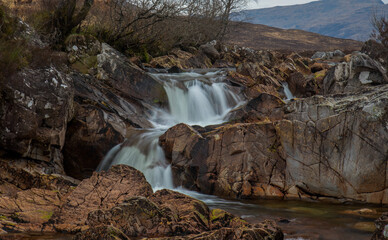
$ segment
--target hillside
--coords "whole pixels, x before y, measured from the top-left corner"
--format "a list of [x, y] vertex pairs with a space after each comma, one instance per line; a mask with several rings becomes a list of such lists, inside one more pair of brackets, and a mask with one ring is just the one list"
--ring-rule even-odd
[[328, 51], [337, 49], [341, 49], [345, 51], [349, 51], [360, 50], [362, 43], [358, 41], [352, 40], [329, 37], [314, 33], [301, 30], [286, 30], [259, 24], [241, 23], [235, 22], [231, 24], [231, 28], [227, 36], [227, 43], [248, 47], [256, 49], [284, 50], [301, 52], [306, 51], [314, 51], [318, 50], [323, 51]]
[[388, 12], [388, 5], [379, 0], [322, 0], [320, 1], [297, 5], [243, 11], [234, 16], [234, 20], [238, 20], [256, 24], [262, 24], [285, 29], [299, 29], [339, 38], [353, 39], [363, 41], [368, 39], [372, 30], [371, 21], [371, 16], [376, 12]]

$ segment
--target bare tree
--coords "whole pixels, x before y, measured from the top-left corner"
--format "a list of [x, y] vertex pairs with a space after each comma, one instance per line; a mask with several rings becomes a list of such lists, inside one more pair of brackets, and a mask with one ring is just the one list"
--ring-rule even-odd
[[371, 36], [376, 40], [381, 43], [384, 47], [388, 48], [388, 16], [384, 14], [380, 14], [375, 13], [372, 18], [372, 24], [374, 28], [374, 30]]
[[91, 11], [89, 22], [100, 37], [114, 45], [120, 45], [119, 48], [131, 48], [138, 49], [142, 46], [152, 47], [157, 46], [161, 51], [170, 49], [175, 46], [190, 45], [197, 45], [215, 39], [222, 39], [226, 32], [228, 26], [230, 14], [245, 2], [245, 0], [111, 0], [104, 3], [98, 3]]
[[52, 14], [50, 19], [46, 25], [48, 32], [50, 32], [52, 36], [54, 43], [59, 43], [63, 41], [71, 32], [74, 28], [80, 25], [82, 21], [86, 18], [95, 0], [83, 0], [83, 4], [79, 11], [76, 12], [77, 0], [60, 0], [58, 5]]

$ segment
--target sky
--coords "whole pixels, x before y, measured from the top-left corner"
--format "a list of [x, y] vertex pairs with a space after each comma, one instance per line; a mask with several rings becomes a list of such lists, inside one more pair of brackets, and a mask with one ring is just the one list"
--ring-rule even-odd
[[[311, 0], [249, 0], [248, 9], [269, 8], [267, 7], [282, 6], [291, 5], [308, 3], [309, 2], [314, 2]], [[383, 0], [383, 2], [387, 4], [388, 2], [388, 0]]]

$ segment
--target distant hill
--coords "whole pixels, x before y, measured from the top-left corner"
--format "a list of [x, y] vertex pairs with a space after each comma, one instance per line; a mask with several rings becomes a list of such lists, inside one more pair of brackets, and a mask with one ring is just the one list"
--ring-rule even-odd
[[347, 52], [361, 50], [362, 42], [348, 39], [342, 39], [325, 36], [322, 35], [301, 30], [287, 30], [263, 25], [237, 22], [232, 22], [230, 30], [226, 37], [226, 41], [229, 43], [247, 47], [259, 50], [262, 49], [289, 51], [303, 52], [322, 51], [330, 51], [338, 49]]
[[257, 24], [261, 24], [286, 29], [299, 29], [339, 38], [343, 38], [364, 41], [368, 39], [372, 31], [371, 18], [374, 12], [380, 13], [383, 12], [388, 13], [388, 4], [384, 4], [381, 0], [320, 0], [320, 1], [297, 5], [277, 7], [253, 10], [247, 10], [237, 13], [233, 16], [233, 20], [242, 21]]

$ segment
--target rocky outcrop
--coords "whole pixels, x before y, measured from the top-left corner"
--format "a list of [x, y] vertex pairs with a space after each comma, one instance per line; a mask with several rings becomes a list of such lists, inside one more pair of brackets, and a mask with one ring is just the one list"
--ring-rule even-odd
[[388, 203], [388, 188], [386, 184], [387, 174], [387, 157], [388, 149], [386, 143], [388, 139], [388, 130], [387, 126], [388, 116], [388, 97], [387, 93], [388, 85], [371, 88], [366, 92], [356, 95], [351, 94], [343, 96], [323, 97], [315, 97], [296, 101], [288, 105], [287, 109], [290, 113], [277, 126], [277, 131], [286, 156], [287, 169], [286, 173], [288, 183], [314, 195], [331, 196], [338, 198], [347, 198], [366, 202], [381, 203]]
[[160, 137], [160, 143], [165, 151], [167, 159], [171, 162], [177, 184], [209, 194], [239, 198], [270, 197], [283, 197], [282, 189], [286, 186], [284, 177], [285, 163], [277, 151], [278, 141], [273, 123], [259, 123], [227, 125], [212, 129], [206, 129], [200, 133], [191, 127], [184, 124], [180, 124], [170, 129]]
[[128, 98], [132, 98], [142, 100], [151, 103], [159, 102], [162, 103], [166, 101], [166, 94], [162, 85], [149, 75], [132, 63], [124, 56], [119, 52], [111, 47], [107, 44], [103, 43], [101, 47], [101, 54], [97, 55], [98, 69], [98, 78], [106, 81], [111, 86], [116, 89], [121, 89], [121, 96]]
[[261, 93], [258, 97], [253, 99], [249, 101], [243, 106], [236, 110], [232, 111], [229, 115], [230, 122], [234, 121], [239, 122], [249, 122], [266, 121], [270, 121], [281, 120], [284, 115], [284, 108], [285, 102], [278, 97], [265, 93]]
[[48, 223], [54, 212], [58, 210], [64, 199], [79, 182], [71, 178], [55, 174], [48, 174], [47, 171], [50, 167], [48, 163], [43, 162], [41, 163], [20, 159], [0, 159], [0, 230], [8, 232], [23, 232], [32, 231], [36, 232], [43, 231], [55, 231]]
[[146, 117], [146, 112], [147, 108], [138, 101], [131, 99], [120, 97], [120, 89], [113, 89], [104, 82], [85, 75], [73, 74], [75, 93], [75, 116], [69, 124], [66, 134], [66, 141], [63, 152], [65, 158], [64, 165], [66, 173], [73, 177], [80, 179], [89, 178], [105, 155], [111, 148], [120, 143], [129, 135], [128, 129], [142, 127], [146, 128], [151, 126]]
[[378, 61], [374, 60], [367, 55], [361, 53], [357, 53], [352, 55], [349, 62], [344, 62], [339, 64], [334, 67], [329, 71], [324, 79], [323, 95], [331, 94], [344, 93], [355, 92], [362, 88], [362, 86], [369, 85], [375, 85], [384, 84], [388, 83], [387, 71]]
[[[189, 126], [182, 124], [173, 127], [160, 137], [160, 143], [165, 151], [167, 159], [171, 162], [177, 184], [206, 193], [239, 198], [254, 198], [261, 197], [331, 199], [335, 201], [356, 201], [383, 204], [388, 204], [387, 167], [387, 161], [388, 121], [388, 84], [375, 87], [366, 87], [355, 96], [354, 93], [328, 96], [315, 96], [310, 98], [294, 100], [284, 106], [282, 119], [269, 119], [247, 124], [238, 123], [202, 128]], [[280, 106], [275, 104], [273, 110]], [[264, 113], [271, 115], [271, 111]]]
[[[66, 134], [66, 143], [63, 150], [65, 159], [64, 164], [66, 173], [78, 179], [89, 178], [105, 155], [111, 148], [120, 143], [130, 134], [128, 130], [132, 128], [148, 128], [152, 126], [147, 117], [151, 103], [159, 106], [164, 105], [167, 100], [163, 85], [133, 64], [124, 56], [106, 44], [100, 44], [97, 40], [77, 35], [73, 35], [67, 40], [69, 61], [74, 61], [72, 67], [82, 73], [79, 68], [86, 68], [84, 74], [76, 73], [70, 74], [74, 81], [75, 97], [75, 116], [69, 124]], [[94, 57], [96, 62], [93, 66], [88, 66], [88, 60]]]
[[54, 67], [49, 67], [40, 69], [25, 69], [11, 76], [8, 80], [1, 83], [2, 95], [0, 102], [0, 127], [2, 130], [0, 133], [0, 148], [22, 157], [48, 162], [55, 166], [57, 173], [63, 173], [63, 157], [61, 151], [64, 145], [67, 127], [67, 123], [72, 119], [74, 112], [74, 105], [73, 103], [74, 91], [71, 78], [68, 75]]
[[151, 239], [155, 238], [162, 239], [261, 239], [265, 238], [277, 240], [283, 239], [283, 235], [273, 222], [267, 222], [255, 225], [251, 225], [241, 219], [219, 209], [210, 211], [204, 203], [182, 194], [168, 190], [162, 190], [155, 193], [147, 199], [144, 197], [132, 197], [106, 211], [99, 210], [89, 213], [88, 220], [89, 229], [78, 234], [75, 238], [76, 240], [91, 239], [119, 239], [142, 238]]
[[91, 178], [83, 180], [65, 200], [59, 211], [56, 212], [53, 217], [54, 226], [57, 231], [78, 232], [86, 227], [86, 222], [89, 212], [96, 210], [106, 210], [111, 208], [116, 204], [123, 202], [126, 198], [134, 196], [142, 196], [147, 197], [152, 194], [152, 189], [142, 173], [128, 166], [118, 165], [113, 167], [107, 172], [94, 173]]

